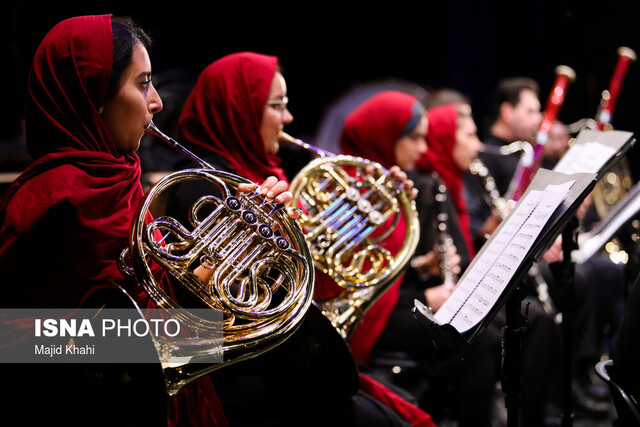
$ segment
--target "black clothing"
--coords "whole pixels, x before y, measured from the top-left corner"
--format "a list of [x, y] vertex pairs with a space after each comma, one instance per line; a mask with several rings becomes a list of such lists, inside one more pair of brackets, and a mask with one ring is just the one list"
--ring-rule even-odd
[[312, 306], [298, 330], [288, 339], [277, 347], [255, 358], [226, 367], [210, 375], [230, 426], [346, 426], [407, 426], [391, 409], [359, 391], [359, 378], [355, 363], [345, 342], [316, 307]]
[[[501, 195], [505, 195], [515, 174], [522, 152], [518, 152], [507, 155], [499, 155], [493, 154], [483, 151], [478, 153], [478, 157], [491, 172]], [[509, 144], [511, 141], [504, 140], [493, 135], [488, 135], [483, 141], [484, 144], [498, 147]]]
[[[313, 304], [296, 332], [280, 345], [254, 358], [232, 364], [210, 374], [230, 426], [267, 426], [331, 426], [358, 427], [362, 426], [399, 427], [409, 426], [393, 410], [359, 390], [359, 373], [348, 346], [329, 321]], [[188, 181], [174, 187], [168, 198], [166, 214], [188, 225], [188, 213], [193, 203], [204, 195], [220, 195], [216, 188], [205, 181]], [[206, 153], [193, 149], [194, 153], [220, 171], [233, 172], [224, 159], [210, 152]], [[176, 169], [195, 167], [189, 159], [176, 163]], [[201, 212], [201, 217], [208, 212]]]
[[[492, 408], [496, 383], [499, 379], [500, 359], [500, 326], [494, 323], [476, 337], [463, 354], [447, 360], [433, 360], [430, 356], [432, 349], [428, 342], [428, 337], [411, 312], [415, 299], [427, 304], [424, 292], [426, 288], [441, 284], [439, 278], [421, 279], [415, 269], [410, 268], [406, 273], [401, 285], [399, 301], [373, 351], [373, 359], [377, 354], [401, 351], [420, 364], [428, 386], [427, 390], [420, 399], [419, 406], [433, 416], [436, 423], [444, 416], [454, 416], [462, 426], [491, 426]], [[416, 204], [420, 220], [420, 237], [416, 254], [424, 254], [433, 249], [436, 239], [436, 226], [439, 204], [435, 199], [437, 183], [432, 176], [424, 172], [413, 171], [408, 177], [414, 181], [414, 187], [418, 189]], [[457, 222], [457, 213], [454, 205], [447, 196], [445, 204], [449, 220], [447, 228], [461, 257], [461, 269], [465, 269], [470, 261], [465, 242]]]
[[624, 390], [635, 397], [636, 401], [640, 401], [640, 307], [640, 276], [638, 276], [632, 287], [626, 303], [626, 310], [619, 326], [612, 341], [611, 358], [614, 363], [612, 378], [619, 383]]
[[[574, 365], [574, 375], [586, 376], [607, 348], [607, 338], [605, 331], [615, 331], [619, 320], [617, 314], [622, 299], [624, 284], [624, 266], [616, 265], [599, 254], [584, 262], [575, 266], [574, 283], [575, 306], [572, 310], [573, 322], [572, 347]], [[528, 374], [533, 380], [529, 382], [537, 389], [543, 389], [545, 380], [539, 373], [546, 372], [545, 366], [549, 366], [561, 354], [554, 351], [557, 339], [546, 336], [553, 333], [548, 326], [543, 329], [548, 332], [536, 331], [532, 324], [528, 330], [537, 336], [525, 337], [525, 347], [528, 339], [539, 341], [541, 345], [529, 354], [524, 353], [525, 382]], [[484, 238], [477, 233], [491, 213], [491, 208], [485, 198], [484, 185], [479, 177], [467, 173], [465, 177], [465, 194], [467, 198], [474, 240], [479, 247], [484, 243]], [[502, 157], [480, 152], [480, 157], [496, 182], [502, 197], [508, 189], [519, 160], [519, 153]], [[542, 260], [538, 266], [542, 276], [549, 286], [552, 296], [555, 279], [548, 264]], [[490, 135], [484, 142], [493, 145], [504, 145], [508, 142]], [[535, 299], [537, 294], [533, 280], [528, 278], [530, 296]], [[542, 320], [534, 320], [534, 316], [551, 317], [543, 311], [537, 314], [529, 310], [530, 322]], [[528, 364], [532, 370], [527, 374]], [[527, 389], [525, 389], [525, 401], [527, 398]], [[548, 319], [541, 323], [549, 323]]]

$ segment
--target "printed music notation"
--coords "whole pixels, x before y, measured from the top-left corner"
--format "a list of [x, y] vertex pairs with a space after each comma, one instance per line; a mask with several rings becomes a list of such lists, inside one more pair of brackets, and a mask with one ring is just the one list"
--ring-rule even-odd
[[607, 169], [617, 162], [622, 155], [631, 147], [635, 141], [632, 133], [618, 130], [603, 131], [587, 129], [583, 129], [577, 136], [574, 142], [553, 169], [554, 172], [559, 172], [567, 174], [582, 173], [594, 173], [600, 176]]
[[480, 323], [487, 315], [507, 286], [548, 222], [561, 203], [566, 199], [575, 181], [570, 180], [560, 184], [549, 184], [543, 189], [529, 191], [518, 203], [491, 240], [491, 244], [482, 252], [478, 254], [477, 258], [460, 280], [450, 296], [433, 317], [439, 325], [449, 324], [462, 334]]
[[598, 173], [605, 165], [618, 151], [616, 148], [602, 144], [596, 141], [578, 144], [574, 144], [560, 160], [556, 165], [553, 170], [557, 172], [568, 174], [584, 172], [591, 173]]
[[[576, 140], [556, 165], [552, 171], [568, 174], [579, 173], [596, 173], [600, 179], [606, 170], [614, 165], [635, 141], [632, 133], [618, 130], [600, 131], [585, 129], [577, 136]], [[635, 187], [609, 211], [606, 218], [603, 218], [593, 230], [580, 233], [578, 237], [578, 249], [573, 251], [571, 255], [573, 262], [580, 263], [588, 259], [606, 244], [609, 240], [624, 224], [633, 215], [640, 210], [640, 201], [634, 199], [639, 189]]]

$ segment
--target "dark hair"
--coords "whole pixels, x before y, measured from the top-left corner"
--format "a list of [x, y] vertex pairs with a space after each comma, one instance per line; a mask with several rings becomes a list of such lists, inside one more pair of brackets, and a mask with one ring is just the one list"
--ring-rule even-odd
[[514, 106], [518, 104], [520, 100], [520, 95], [523, 90], [530, 90], [535, 93], [536, 96], [539, 96], [539, 84], [534, 80], [527, 77], [512, 77], [500, 80], [494, 92], [492, 100], [492, 107], [490, 119], [490, 123], [494, 123], [498, 119], [500, 112], [500, 106], [506, 102]]
[[470, 99], [466, 96], [460, 92], [453, 89], [447, 88], [443, 88], [432, 92], [428, 96], [424, 103], [425, 107], [428, 109], [441, 105], [454, 104], [470, 104]]
[[151, 38], [130, 18], [126, 17], [112, 17], [112, 24], [113, 50], [113, 57], [112, 70], [107, 91], [107, 99], [114, 97], [120, 88], [119, 83], [120, 78], [125, 69], [132, 63], [133, 47], [139, 41], [148, 51], [151, 48], [152, 42]]

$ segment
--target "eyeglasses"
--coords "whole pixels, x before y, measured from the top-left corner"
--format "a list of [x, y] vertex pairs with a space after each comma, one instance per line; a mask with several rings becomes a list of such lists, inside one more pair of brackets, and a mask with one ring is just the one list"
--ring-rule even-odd
[[275, 100], [267, 101], [267, 105], [271, 106], [273, 108], [277, 111], [281, 113], [285, 113], [283, 112], [287, 109], [288, 101], [288, 97], [284, 96], [281, 100]]

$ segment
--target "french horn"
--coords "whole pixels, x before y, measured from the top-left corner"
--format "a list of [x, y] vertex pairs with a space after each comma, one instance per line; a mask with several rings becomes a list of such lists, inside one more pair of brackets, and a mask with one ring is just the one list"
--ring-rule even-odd
[[[343, 289], [338, 295], [327, 300], [314, 302], [345, 340], [349, 341], [356, 327], [366, 312], [395, 281], [407, 266], [417, 246], [419, 237], [419, 222], [415, 204], [402, 189], [402, 185], [380, 164], [359, 157], [333, 154], [281, 132], [279, 140], [316, 153], [317, 157], [300, 170], [292, 180], [289, 189], [293, 195], [292, 205], [302, 207], [303, 211], [299, 220], [306, 239], [309, 244], [315, 267], [333, 279]], [[386, 239], [403, 220], [406, 227], [404, 239], [400, 248], [392, 251], [384, 244]]]
[[[140, 284], [159, 308], [171, 311], [191, 331], [195, 331], [195, 338], [167, 340], [154, 337], [164, 374], [167, 393], [173, 395], [190, 382], [226, 365], [253, 357], [278, 345], [288, 338], [300, 324], [312, 301], [314, 281], [313, 264], [308, 244], [299, 225], [287, 217], [283, 205], [265, 199], [259, 192], [237, 193], [237, 185], [251, 181], [233, 174], [219, 171], [163, 133], [151, 122], [146, 131], [165, 141], [199, 164], [201, 168], [174, 172], [161, 179], [145, 195], [132, 222], [129, 246], [121, 254], [120, 267], [126, 274]], [[181, 224], [173, 217], [161, 216], [149, 221], [149, 211], [154, 202], [176, 185], [193, 180], [210, 182], [221, 196], [209, 195], [199, 198], [189, 212], [189, 224]], [[220, 322], [197, 315], [176, 297], [181, 291], [183, 296], [182, 301], [196, 302], [199, 307], [221, 312]], [[177, 289], [173, 294], [165, 290], [154, 274], [154, 266], [161, 266]], [[206, 363], [214, 352], [222, 352], [222, 363]], [[212, 332], [219, 332], [221, 342], [206, 338], [198, 339], [199, 335], [210, 337]], [[207, 272], [208, 279], [204, 280], [196, 273], [196, 269]]]

